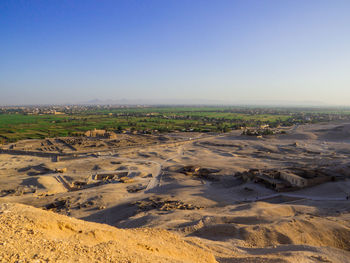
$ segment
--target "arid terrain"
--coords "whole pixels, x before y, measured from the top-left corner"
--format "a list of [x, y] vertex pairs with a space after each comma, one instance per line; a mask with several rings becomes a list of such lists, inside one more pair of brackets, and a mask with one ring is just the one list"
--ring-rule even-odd
[[22, 259], [31, 262], [61, 261], [142, 262], [279, 262], [350, 262], [350, 124], [338, 122], [334, 123], [298, 125], [285, 129], [285, 134], [261, 136], [244, 136], [240, 130], [222, 134], [206, 133], [171, 133], [160, 136], [120, 135], [118, 139], [94, 140], [72, 138], [43, 140], [28, 140], [2, 146], [0, 157], [0, 218], [1, 222], [0, 261], [11, 262]]

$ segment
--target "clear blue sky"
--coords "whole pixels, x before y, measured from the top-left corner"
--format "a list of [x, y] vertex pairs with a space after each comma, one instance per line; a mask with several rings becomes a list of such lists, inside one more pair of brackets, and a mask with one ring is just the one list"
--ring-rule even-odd
[[244, 0], [240, 1], [228, 0], [197, 1], [193, 0], [119, 0], [107, 1], [41, 0], [32, 1], [0, 0], [0, 104], [65, 103], [81, 102], [97, 98], [102, 100], [113, 99], [174, 99], [221, 100], [226, 102], [313, 101], [334, 104], [350, 105], [350, 0], [330, 0]]

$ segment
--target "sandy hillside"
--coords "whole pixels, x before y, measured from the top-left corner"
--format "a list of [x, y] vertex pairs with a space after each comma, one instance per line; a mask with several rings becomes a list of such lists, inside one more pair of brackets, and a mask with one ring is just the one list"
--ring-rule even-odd
[[215, 262], [213, 255], [195, 240], [191, 239], [185, 240], [176, 235], [164, 230], [147, 229], [121, 230], [106, 225], [82, 221], [32, 207], [16, 204], [1, 204], [0, 209], [0, 262], [7, 262]]

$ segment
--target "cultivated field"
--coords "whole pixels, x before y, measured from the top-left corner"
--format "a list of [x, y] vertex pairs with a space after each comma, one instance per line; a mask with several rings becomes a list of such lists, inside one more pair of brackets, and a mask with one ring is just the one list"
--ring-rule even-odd
[[96, 128], [112, 131], [119, 133], [126, 132], [132, 132], [145, 134], [158, 133], [164, 133], [178, 131], [213, 132], [226, 132], [244, 127], [257, 126], [267, 124], [271, 127], [284, 126], [290, 126], [297, 123], [312, 123], [340, 119], [349, 119], [350, 114], [348, 110], [321, 109], [250, 108], [230, 107], [145, 107], [127, 108], [91, 107], [65, 108], [58, 108], [58, 115], [53, 115], [57, 111], [52, 109], [31, 107], [25, 108], [7, 108], [0, 111], [0, 142], [14, 142], [23, 139], [38, 139], [68, 136], [81, 136], [85, 132]]

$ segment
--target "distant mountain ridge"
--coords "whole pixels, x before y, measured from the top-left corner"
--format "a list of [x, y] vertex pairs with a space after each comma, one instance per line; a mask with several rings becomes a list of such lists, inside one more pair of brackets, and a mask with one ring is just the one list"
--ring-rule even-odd
[[246, 100], [234, 101], [225, 100], [195, 99], [124, 99], [107, 99], [105, 100], [96, 98], [88, 101], [77, 103], [83, 105], [211, 105], [216, 106], [220, 105], [225, 106], [331, 106], [321, 101], [294, 101], [272, 100], [254, 100], [250, 101]]

